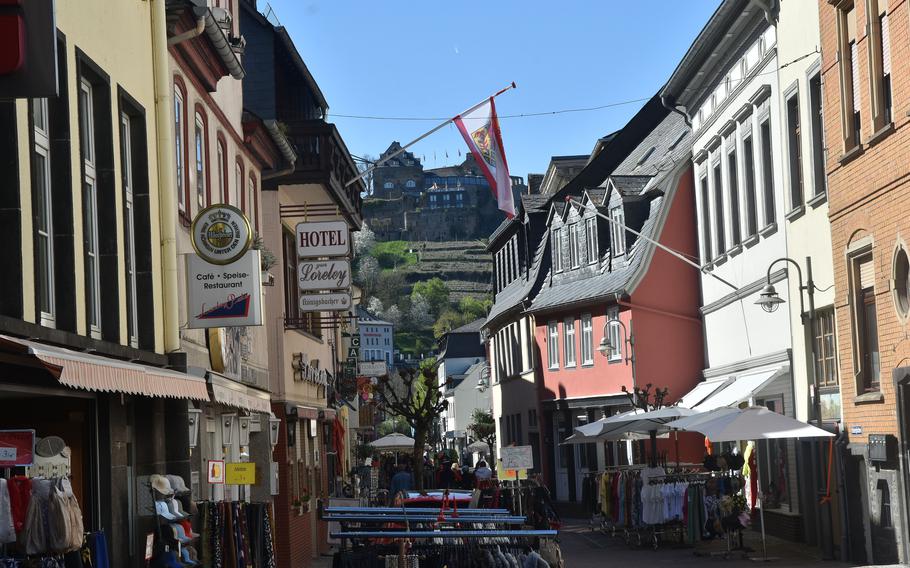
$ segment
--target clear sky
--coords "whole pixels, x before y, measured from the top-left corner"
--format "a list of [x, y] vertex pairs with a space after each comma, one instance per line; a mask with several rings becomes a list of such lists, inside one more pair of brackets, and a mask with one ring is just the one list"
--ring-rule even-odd
[[[364, 0], [269, 0], [279, 20], [287, 28], [329, 103], [329, 120], [336, 123], [352, 154], [378, 156], [395, 139], [405, 144], [440, 121], [366, 120], [336, 116], [341, 114], [389, 117], [451, 117], [515, 80], [519, 88], [497, 98], [497, 111], [502, 115], [591, 107], [653, 96], [664, 83], [718, 4], [718, 0], [566, 0], [558, 2], [503, 0], [436, 0], [384, 2]], [[643, 103], [637, 102], [600, 110], [535, 117], [502, 119], [501, 130], [512, 176], [544, 172], [552, 155], [589, 154], [598, 138], [623, 126]], [[448, 126], [412, 149], [428, 169], [462, 161], [466, 147], [454, 126]], [[266, 11], [266, 0], [259, 0], [259, 11]]]

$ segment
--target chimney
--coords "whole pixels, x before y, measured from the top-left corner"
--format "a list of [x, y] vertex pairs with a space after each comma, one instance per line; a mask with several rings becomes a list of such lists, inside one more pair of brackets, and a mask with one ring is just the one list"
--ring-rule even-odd
[[528, 183], [528, 194], [538, 194], [540, 191], [540, 187], [542, 183], [544, 176], [543, 174], [537, 174], [529, 173], [527, 177]]

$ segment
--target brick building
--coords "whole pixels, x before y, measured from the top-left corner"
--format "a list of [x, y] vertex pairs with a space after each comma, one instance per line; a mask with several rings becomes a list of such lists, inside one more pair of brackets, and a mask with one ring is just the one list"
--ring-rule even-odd
[[[910, 196], [908, 149], [910, 134], [906, 109], [910, 100], [910, 46], [908, 3], [895, 0], [819, 1], [822, 57], [823, 118], [827, 152], [826, 162], [836, 295], [835, 308], [844, 421], [849, 438], [845, 460], [846, 486], [861, 491], [849, 491], [850, 520], [847, 543], [853, 561], [875, 563], [908, 562], [907, 515], [907, 440], [910, 435], [907, 412], [910, 400], [910, 343], [907, 339], [910, 304], [908, 285], [908, 242], [910, 227], [904, 204]], [[886, 435], [883, 456], [879, 456], [874, 439]], [[899, 451], [895, 439], [902, 440]]]

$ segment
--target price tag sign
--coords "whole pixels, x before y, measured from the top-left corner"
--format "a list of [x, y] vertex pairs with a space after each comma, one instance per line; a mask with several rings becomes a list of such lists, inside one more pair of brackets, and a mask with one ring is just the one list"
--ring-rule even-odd
[[6, 467], [29, 466], [34, 465], [35, 430], [28, 430], [0, 430], [0, 468]]

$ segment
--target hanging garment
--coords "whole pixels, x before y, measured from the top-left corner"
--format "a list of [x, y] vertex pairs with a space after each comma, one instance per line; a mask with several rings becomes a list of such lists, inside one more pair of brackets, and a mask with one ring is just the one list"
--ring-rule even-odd
[[17, 533], [21, 532], [24, 528], [31, 495], [32, 480], [23, 476], [17, 476], [8, 480], [8, 489], [10, 497], [10, 506], [12, 514], [14, 526]]
[[29, 499], [24, 528], [24, 546], [26, 554], [35, 556], [45, 554], [50, 550], [49, 543], [49, 534], [50, 530], [47, 524], [48, 503], [53, 484], [50, 480], [42, 479], [33, 479], [31, 485], [32, 492]]
[[91, 560], [93, 568], [110, 568], [106, 537], [103, 531], [89, 533], [88, 538], [89, 547], [92, 552]]
[[13, 519], [7, 480], [0, 477], [0, 544], [4, 544], [11, 543], [16, 541], [16, 532]]

